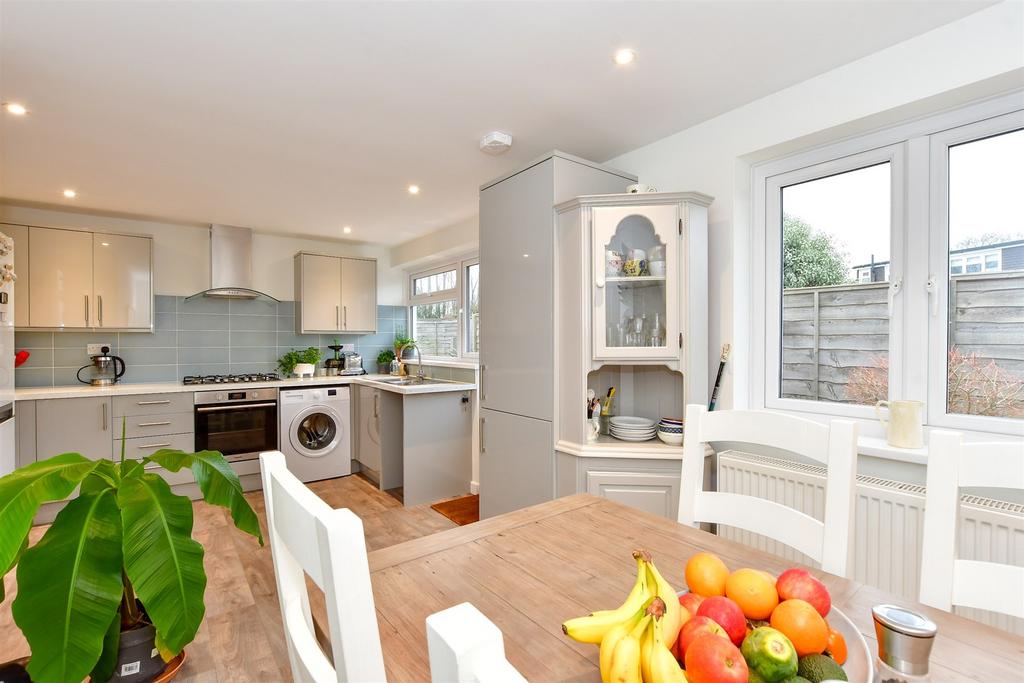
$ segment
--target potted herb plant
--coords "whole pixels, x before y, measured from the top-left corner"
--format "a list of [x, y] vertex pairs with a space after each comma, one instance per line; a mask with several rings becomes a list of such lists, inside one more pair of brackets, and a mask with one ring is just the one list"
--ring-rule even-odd
[[311, 376], [315, 373], [315, 368], [321, 359], [322, 353], [319, 348], [311, 346], [303, 350], [297, 350], [293, 349], [285, 353], [278, 361], [278, 367], [285, 377], [294, 374], [298, 376], [308, 375]]
[[[2, 576], [17, 565], [17, 596], [11, 606], [14, 620], [32, 649], [27, 671], [35, 683], [77, 683], [89, 675], [93, 681], [151, 681], [192, 642], [205, 613], [204, 594], [207, 581], [203, 564], [203, 547], [192, 538], [193, 513], [190, 499], [173, 493], [165, 479], [144, 467], [151, 463], [172, 472], [190, 468], [206, 502], [228, 508], [236, 527], [263, 542], [258, 519], [243, 495], [240, 481], [220, 452], [160, 450], [141, 460], [125, 459], [123, 446], [120, 462], [107, 459], [94, 460], [77, 453], [66, 453], [27, 465], [0, 479], [0, 601], [3, 597]], [[79, 493], [64, 507], [36, 545], [28, 547], [29, 531], [40, 504], [67, 499], [78, 487]]]
[[376, 360], [379, 374], [389, 374], [391, 363], [395, 358], [395, 353], [390, 349], [385, 349], [378, 354]]

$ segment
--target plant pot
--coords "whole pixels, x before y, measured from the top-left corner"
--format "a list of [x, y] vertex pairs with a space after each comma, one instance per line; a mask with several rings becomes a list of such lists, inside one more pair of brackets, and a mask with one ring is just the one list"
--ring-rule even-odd
[[155, 646], [155, 629], [152, 625], [144, 624], [120, 634], [118, 661], [110, 683], [149, 683], [162, 674], [167, 666], [161, 657]]
[[377, 369], [379, 374], [383, 374], [385, 375], [390, 373], [390, 362], [386, 363], [378, 363]]
[[315, 373], [315, 365], [308, 363], [299, 363], [295, 365], [293, 372], [297, 377], [307, 376], [312, 377]]

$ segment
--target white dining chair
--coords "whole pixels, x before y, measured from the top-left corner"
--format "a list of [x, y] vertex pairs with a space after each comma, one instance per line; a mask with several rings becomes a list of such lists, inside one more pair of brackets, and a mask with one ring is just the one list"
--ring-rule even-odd
[[[319, 683], [338, 682], [373, 683], [386, 681], [385, 672], [372, 591], [362, 521], [348, 509], [332, 509], [288, 471], [284, 454], [275, 451], [260, 454], [260, 460], [269, 536], [287, 646], [294, 680], [300, 683]], [[333, 664], [320, 648], [313, 628], [305, 573], [324, 591]]]
[[[743, 410], [709, 411], [703, 405], [689, 405], [686, 412], [684, 444], [678, 520], [684, 524], [715, 523], [733, 526], [774, 539], [799, 551], [819, 562], [823, 570], [845, 578], [848, 574], [853, 538], [852, 520], [855, 500], [857, 424], [847, 420], [831, 420], [828, 425], [778, 412]], [[827, 467], [824, 523], [804, 513], [772, 501], [740, 494], [704, 490], [705, 445], [711, 442], [736, 442], [782, 450], [809, 458]]]
[[1018, 442], [963, 444], [961, 433], [937, 430], [931, 432], [929, 439], [919, 602], [948, 611], [955, 605], [994, 611], [1024, 619], [1024, 567], [991, 562], [957, 559], [957, 521], [960, 514], [960, 487], [983, 487], [1024, 490], [1024, 444]]
[[429, 616], [426, 621], [429, 655], [432, 681], [439, 683], [525, 683], [526, 679], [505, 658], [502, 632], [470, 603], [463, 603]]

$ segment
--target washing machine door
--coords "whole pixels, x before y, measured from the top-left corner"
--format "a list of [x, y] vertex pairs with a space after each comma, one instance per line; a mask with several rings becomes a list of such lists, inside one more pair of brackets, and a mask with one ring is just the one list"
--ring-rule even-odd
[[336, 410], [328, 406], [314, 405], [304, 409], [293, 418], [289, 431], [289, 440], [295, 451], [304, 456], [312, 458], [323, 457], [332, 453], [344, 436], [344, 424]]

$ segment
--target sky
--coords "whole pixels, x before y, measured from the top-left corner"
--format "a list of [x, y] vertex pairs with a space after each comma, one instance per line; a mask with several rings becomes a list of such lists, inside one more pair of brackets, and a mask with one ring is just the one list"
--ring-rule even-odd
[[[956, 146], [950, 149], [950, 242], [955, 247], [964, 237], [989, 232], [1017, 234], [1024, 238], [1024, 129]], [[800, 218], [816, 229], [832, 234], [845, 254], [849, 266], [869, 263], [873, 254], [875, 262], [888, 260], [890, 253], [890, 166], [886, 163], [784, 188], [783, 193], [783, 212]]]

